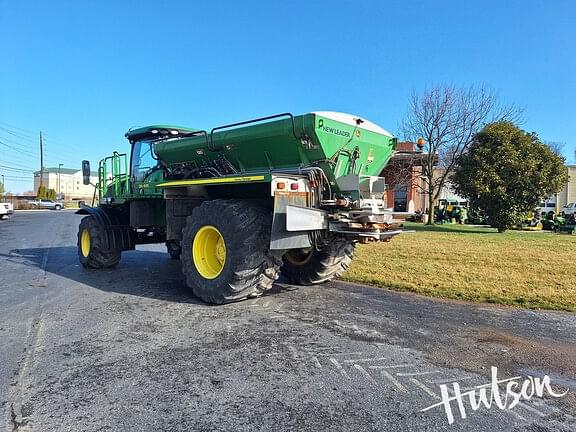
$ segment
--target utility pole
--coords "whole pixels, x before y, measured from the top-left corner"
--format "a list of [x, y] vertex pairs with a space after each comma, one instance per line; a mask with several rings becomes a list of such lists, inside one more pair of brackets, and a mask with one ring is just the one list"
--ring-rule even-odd
[[41, 130], [39, 135], [40, 139], [39, 141], [40, 143], [40, 186], [44, 185], [43, 184], [44, 162], [43, 164], [43, 142], [42, 133]]

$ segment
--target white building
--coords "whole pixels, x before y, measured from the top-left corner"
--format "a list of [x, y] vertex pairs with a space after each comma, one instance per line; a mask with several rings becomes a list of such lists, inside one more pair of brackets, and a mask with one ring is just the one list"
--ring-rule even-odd
[[[90, 182], [93, 184], [84, 186], [83, 181], [82, 171], [77, 169], [62, 168], [44, 168], [43, 173], [42, 184], [48, 189], [54, 189], [62, 199], [69, 200], [87, 200], [92, 199], [95, 188], [91, 185], [97, 183], [98, 179], [97, 172], [91, 172]], [[40, 185], [40, 171], [34, 172], [34, 191], [37, 192]]]
[[567, 165], [569, 179], [563, 189], [557, 195], [559, 209], [571, 202], [576, 202], [576, 165]]

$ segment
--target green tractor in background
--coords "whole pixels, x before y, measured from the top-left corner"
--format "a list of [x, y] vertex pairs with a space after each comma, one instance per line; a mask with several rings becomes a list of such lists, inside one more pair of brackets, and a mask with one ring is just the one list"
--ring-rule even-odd
[[[81, 207], [77, 213], [85, 215], [80, 224], [78, 236], [78, 255], [83, 266], [89, 268], [109, 268], [119, 263], [122, 251], [133, 250], [138, 244], [165, 243], [171, 256], [180, 260], [187, 284], [203, 301], [219, 304], [258, 296], [270, 288], [281, 272], [290, 283], [305, 285], [322, 283], [340, 275], [350, 266], [356, 242], [386, 241], [401, 232], [400, 227], [393, 223], [391, 213], [386, 212], [384, 179], [379, 176], [395, 150], [397, 139], [374, 123], [353, 115], [330, 112], [315, 112], [297, 116], [288, 113], [217, 127], [209, 131], [163, 125], [150, 126], [128, 131], [126, 136], [132, 146], [130, 154], [116, 153], [100, 161], [98, 169], [98, 207]], [[90, 163], [83, 161], [84, 183], [89, 184]]]
[[434, 209], [435, 222], [442, 224], [456, 224], [454, 223], [463, 224], [468, 223], [468, 210], [466, 202], [460, 202], [457, 200], [440, 199]]

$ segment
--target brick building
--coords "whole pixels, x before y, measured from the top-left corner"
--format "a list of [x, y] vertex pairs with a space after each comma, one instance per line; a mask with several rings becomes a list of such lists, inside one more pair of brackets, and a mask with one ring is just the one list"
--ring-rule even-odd
[[[426, 211], [428, 204], [425, 183], [422, 179], [422, 161], [428, 156], [418, 151], [416, 143], [411, 142], [398, 142], [397, 150], [389, 163], [380, 175], [385, 178], [387, 187], [386, 200], [388, 208], [393, 208], [395, 212], [403, 212]], [[550, 197], [549, 202], [557, 203], [559, 210], [568, 203], [576, 202], [576, 165], [567, 165], [569, 179], [565, 186], [556, 196]], [[458, 196], [452, 191], [448, 182], [441, 191], [439, 198], [465, 203], [464, 199]], [[441, 176], [442, 168], [434, 168], [435, 176]]]
[[386, 198], [387, 206], [394, 209], [395, 212], [413, 212], [418, 210], [423, 211], [426, 207], [426, 201], [427, 197], [424, 191], [424, 183], [421, 178], [422, 174], [422, 161], [427, 155], [418, 150], [416, 144], [412, 142], [399, 142], [396, 148], [396, 152], [386, 167], [380, 175], [385, 178], [387, 186]]

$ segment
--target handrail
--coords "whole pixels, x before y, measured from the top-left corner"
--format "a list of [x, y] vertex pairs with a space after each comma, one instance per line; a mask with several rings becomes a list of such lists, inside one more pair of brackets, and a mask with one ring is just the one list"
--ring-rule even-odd
[[[107, 190], [110, 185], [114, 187], [114, 195], [118, 196], [122, 194], [122, 192], [126, 195], [130, 193], [129, 176], [128, 174], [129, 170], [127, 154], [125, 153], [121, 154], [115, 151], [112, 155], [104, 158], [100, 160], [98, 170], [99, 177], [98, 182], [99, 198], [102, 198], [107, 192]], [[122, 168], [122, 157], [124, 161], [124, 171]], [[110, 170], [110, 179], [107, 178], [108, 174]], [[122, 185], [122, 181], [124, 181], [125, 185]]]
[[295, 127], [294, 116], [290, 113], [283, 113], [280, 114], [264, 117], [246, 121], [235, 123], [217, 127], [212, 129], [210, 133], [210, 139], [208, 145], [208, 149], [211, 151], [218, 151], [214, 147], [213, 139], [213, 135], [215, 131], [243, 125], [247, 124], [260, 122], [263, 121], [286, 116], [290, 117], [292, 126], [292, 131], [293, 135], [297, 140], [299, 139], [296, 134]]

